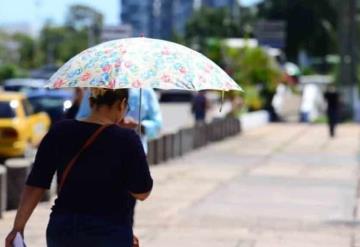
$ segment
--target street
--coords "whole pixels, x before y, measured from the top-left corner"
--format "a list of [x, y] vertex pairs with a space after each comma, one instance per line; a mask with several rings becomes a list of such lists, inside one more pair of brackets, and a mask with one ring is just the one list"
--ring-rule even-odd
[[[360, 247], [359, 202], [359, 165], [358, 161], [360, 134], [358, 126], [354, 124], [344, 124], [339, 127], [337, 138], [329, 140], [326, 127], [322, 125], [272, 124], [243, 134], [194, 152], [180, 159], [174, 160], [151, 168], [155, 183], [152, 194], [148, 200], [138, 203], [135, 232], [140, 238], [141, 246], [150, 247], [172, 246], [241, 247], [320, 247]], [[29, 246], [45, 246], [44, 237], [50, 204], [42, 204], [36, 211], [26, 230], [26, 239]], [[4, 238], [7, 231], [11, 228], [14, 212], [8, 212], [0, 222], [0, 238]]]

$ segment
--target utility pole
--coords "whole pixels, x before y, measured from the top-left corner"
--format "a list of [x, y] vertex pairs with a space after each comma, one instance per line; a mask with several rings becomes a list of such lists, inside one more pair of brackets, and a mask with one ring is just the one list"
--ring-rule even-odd
[[[40, 36], [40, 32], [43, 27], [42, 18], [40, 12], [42, 5], [43, 4], [41, 0], [34, 0], [35, 12], [35, 16], [36, 20], [40, 23], [36, 26], [36, 37]], [[36, 40], [37, 39], [34, 39], [33, 44], [33, 48], [32, 62], [34, 66], [35, 64], [38, 66], [36, 62], [40, 60], [37, 60], [36, 56], [38, 56], [39, 46]]]
[[340, 4], [339, 13], [339, 33], [340, 63], [339, 84], [341, 91], [342, 99], [347, 109], [346, 114], [349, 117], [354, 118], [355, 116], [356, 105], [358, 97], [358, 82], [357, 73], [358, 57], [357, 30], [356, 22], [357, 6], [357, 0], [343, 0], [338, 2], [342, 4]]

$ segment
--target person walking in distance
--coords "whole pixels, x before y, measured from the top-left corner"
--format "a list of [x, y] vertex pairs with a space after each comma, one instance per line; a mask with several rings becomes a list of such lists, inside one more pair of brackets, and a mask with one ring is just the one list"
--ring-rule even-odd
[[331, 85], [332, 86], [329, 86], [324, 96], [327, 103], [327, 122], [328, 124], [330, 137], [333, 138], [335, 137], [336, 126], [339, 120], [339, 95], [337, 91], [335, 86]]
[[208, 101], [206, 97], [205, 91], [199, 91], [194, 97], [192, 103], [192, 112], [194, 116], [195, 122], [196, 125], [200, 125], [205, 123], [206, 118], [206, 114], [209, 107], [209, 105]]

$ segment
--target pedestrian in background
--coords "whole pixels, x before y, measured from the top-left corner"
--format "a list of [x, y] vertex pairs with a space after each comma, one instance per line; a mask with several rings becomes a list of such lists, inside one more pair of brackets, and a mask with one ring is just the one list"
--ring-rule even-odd
[[192, 106], [191, 109], [194, 116], [195, 122], [196, 125], [200, 125], [205, 123], [207, 110], [209, 109], [209, 104], [205, 91], [199, 91], [194, 97], [192, 102]]
[[328, 124], [330, 137], [335, 137], [336, 126], [339, 120], [339, 95], [334, 85], [330, 85], [325, 93], [324, 97], [327, 103], [327, 122]]
[[[150, 88], [142, 88], [141, 113], [141, 123], [138, 123], [139, 119], [140, 89], [129, 89], [129, 111], [124, 119], [123, 126], [124, 127], [135, 129], [141, 124], [141, 138], [145, 152], [147, 153], [147, 141], [156, 138], [160, 133], [163, 123], [162, 116], [159, 103], [156, 94], [154, 90]], [[89, 90], [86, 90], [78, 112], [76, 116], [78, 120], [88, 117], [91, 111], [90, 105], [88, 100], [90, 95]]]

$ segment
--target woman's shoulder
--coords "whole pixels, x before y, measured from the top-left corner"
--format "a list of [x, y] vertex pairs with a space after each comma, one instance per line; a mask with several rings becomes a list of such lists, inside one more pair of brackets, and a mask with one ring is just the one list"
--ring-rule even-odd
[[114, 124], [109, 127], [109, 130], [114, 136], [119, 137], [136, 138], [137, 136], [136, 132], [133, 130], [128, 128], [124, 128]]
[[84, 122], [76, 120], [71, 119], [69, 120], [62, 120], [53, 124], [49, 132], [55, 135], [67, 136], [68, 135], [74, 136], [81, 135], [81, 136], [93, 131], [94, 130], [98, 127], [98, 125]]
[[63, 120], [59, 121], [53, 124], [50, 130], [53, 131], [58, 132], [56, 131], [61, 131], [66, 129], [70, 129], [78, 123], [76, 123], [77, 121], [75, 120]]
[[128, 128], [124, 128], [116, 125], [111, 125], [104, 131], [103, 140], [106, 140], [106, 143], [117, 147], [121, 146], [122, 149], [126, 150], [133, 149], [135, 145], [136, 146], [141, 142], [140, 138], [134, 130]]
[[[49, 132], [55, 135], [67, 136], [68, 133], [72, 136], [78, 134], [83, 135], [80, 133], [91, 133], [101, 126], [101, 125], [93, 123], [79, 121], [77, 120], [65, 120], [57, 122], [53, 125]], [[127, 128], [123, 128], [119, 126], [114, 124], [106, 128], [104, 132], [106, 132], [107, 140], [112, 140], [110, 139], [119, 140], [125, 140], [127, 141], [132, 140], [136, 140], [138, 137], [135, 131]]]

